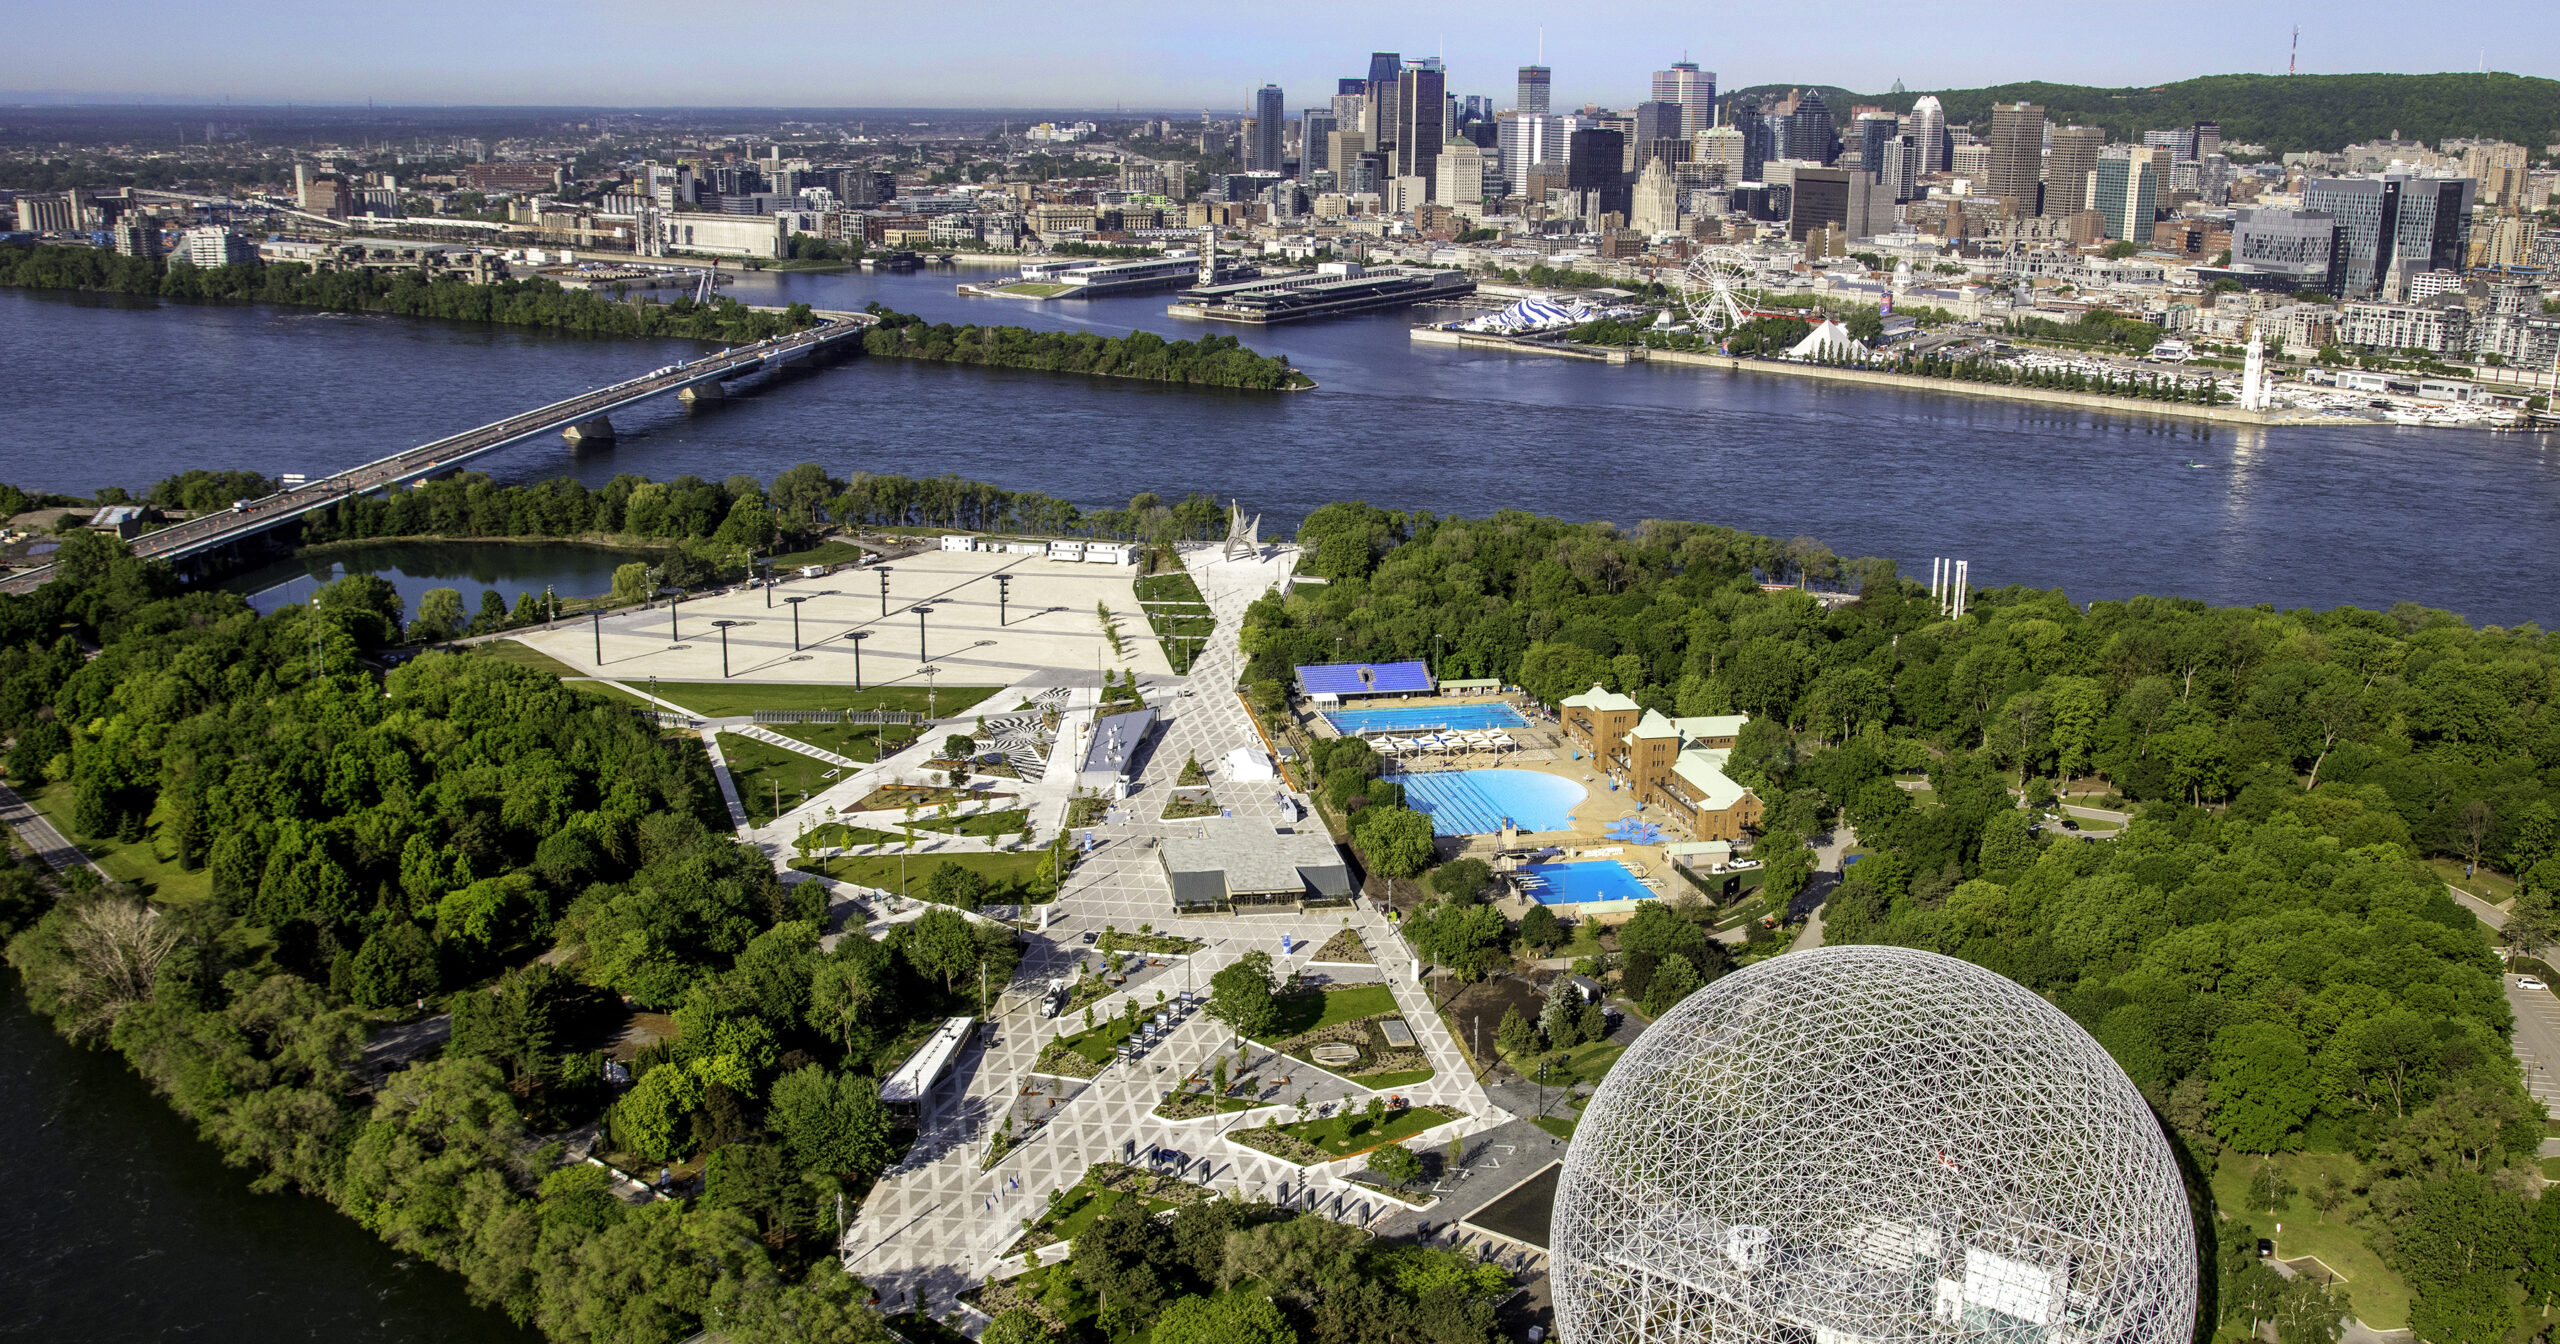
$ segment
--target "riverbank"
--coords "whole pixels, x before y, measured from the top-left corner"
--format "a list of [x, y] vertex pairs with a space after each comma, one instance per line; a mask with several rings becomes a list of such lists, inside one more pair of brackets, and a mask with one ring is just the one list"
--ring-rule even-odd
[[1613, 364], [1643, 362], [1719, 369], [1727, 372], [1765, 374], [2006, 401], [2050, 404], [2244, 426], [2344, 426], [2370, 423], [2347, 417], [2249, 411], [2234, 405], [2204, 405], [1933, 378], [1846, 366], [1757, 359], [1713, 353], [1630, 347], [1576, 348], [1487, 334], [1417, 326], [1410, 335], [1414, 343], [1488, 349]]

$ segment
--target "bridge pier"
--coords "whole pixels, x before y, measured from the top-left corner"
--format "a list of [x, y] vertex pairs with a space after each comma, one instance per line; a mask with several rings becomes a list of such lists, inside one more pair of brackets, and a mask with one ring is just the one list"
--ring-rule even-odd
[[563, 439], [573, 448], [591, 445], [610, 445], [617, 437], [615, 429], [607, 416], [599, 415], [589, 420], [569, 425], [562, 430]]
[[706, 402], [715, 402], [727, 399], [725, 387], [715, 378], [683, 387], [677, 394], [679, 401], [691, 406]]

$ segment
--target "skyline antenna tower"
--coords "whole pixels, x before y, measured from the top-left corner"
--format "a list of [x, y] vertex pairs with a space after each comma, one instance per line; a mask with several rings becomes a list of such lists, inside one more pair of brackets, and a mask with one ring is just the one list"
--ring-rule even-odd
[[2294, 75], [2297, 71], [2299, 39], [2300, 28], [2298, 24], [2292, 28], [2291, 48], [2288, 59], [2288, 77]]

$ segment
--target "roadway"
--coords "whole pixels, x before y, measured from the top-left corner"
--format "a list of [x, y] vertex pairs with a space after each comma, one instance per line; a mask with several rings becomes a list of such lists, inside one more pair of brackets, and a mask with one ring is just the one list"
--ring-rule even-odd
[[[675, 365], [415, 447], [263, 498], [248, 501], [231, 511], [205, 515], [144, 535], [132, 544], [133, 553], [141, 558], [175, 560], [278, 526], [343, 499], [452, 471], [471, 459], [600, 416], [645, 399], [734, 378], [800, 359], [858, 333], [869, 320], [847, 316], [827, 320], [815, 327]], [[20, 571], [0, 579], [0, 592], [26, 593], [51, 579], [50, 565]]]
[[[2515, 1020], [2511, 1044], [2530, 1095], [2552, 1113], [2560, 1116], [2560, 998], [2549, 988], [2529, 988], [2520, 983], [2527, 977], [2507, 972], [2501, 976], [2503, 989]], [[2475, 915], [2493, 934], [2502, 931], [2508, 917], [2502, 909], [2450, 883], [2447, 887], [2458, 903]], [[2544, 1156], [2557, 1155], [2554, 1140], [2545, 1140]]]

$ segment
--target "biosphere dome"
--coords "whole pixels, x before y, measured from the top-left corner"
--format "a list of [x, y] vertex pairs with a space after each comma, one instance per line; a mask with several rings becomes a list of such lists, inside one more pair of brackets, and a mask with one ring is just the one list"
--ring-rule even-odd
[[1856, 1344], [1927, 1340], [1992, 1344], [2185, 1344], [2197, 1309], [2193, 1236], [2174, 1156], [2136, 1088], [2099, 1045], [2065, 1014], [2007, 978], [1954, 958], [1900, 948], [1842, 946], [1782, 955], [1730, 975], [1683, 1001], [1646, 1031], [1599, 1087], [1574, 1135], [1556, 1197], [1552, 1236], [1553, 1286], [1561, 1344]]

